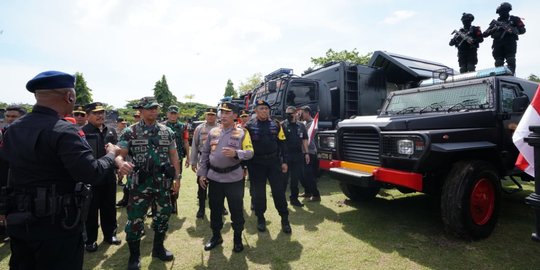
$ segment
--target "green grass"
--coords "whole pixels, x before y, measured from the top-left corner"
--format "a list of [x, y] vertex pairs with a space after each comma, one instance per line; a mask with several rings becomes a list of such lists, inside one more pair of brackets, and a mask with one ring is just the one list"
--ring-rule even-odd
[[[245, 214], [246, 222], [243, 236], [246, 249], [240, 254], [232, 253], [232, 230], [230, 224], [230, 216], [226, 216], [223, 232], [224, 241], [223, 245], [209, 252], [203, 250], [203, 245], [211, 236], [208, 219], [196, 220], [196, 186], [193, 172], [184, 174], [179, 202], [180, 215], [171, 218], [166, 247], [175, 254], [174, 262], [164, 263], [150, 256], [153, 236], [148, 218], [146, 228], [147, 236], [143, 238], [141, 248], [143, 269], [536, 269], [540, 264], [540, 244], [530, 240], [534, 219], [533, 210], [524, 204], [524, 199], [534, 188], [534, 184], [524, 183], [525, 190], [512, 195], [505, 195], [498, 225], [488, 239], [472, 242], [454, 238], [445, 234], [439, 215], [438, 207], [430, 197], [419, 194], [402, 194], [394, 190], [387, 191], [373, 201], [363, 204], [347, 202], [338, 187], [338, 182], [323, 176], [318, 182], [323, 196], [321, 203], [308, 203], [302, 208], [289, 206], [293, 234], [289, 236], [280, 232], [280, 219], [269, 196], [267, 214], [268, 232], [260, 233], [256, 231], [256, 219], [248, 208]], [[84, 269], [126, 269], [128, 254], [128, 249], [125, 240], [120, 247], [100, 244], [98, 252], [85, 254]], [[8, 269], [9, 245], [0, 244], [0, 269]], [[120, 229], [126, 224], [125, 208], [117, 210]], [[249, 194], [246, 186], [245, 206], [249, 206]], [[123, 240], [125, 236], [122, 230], [118, 236]]]

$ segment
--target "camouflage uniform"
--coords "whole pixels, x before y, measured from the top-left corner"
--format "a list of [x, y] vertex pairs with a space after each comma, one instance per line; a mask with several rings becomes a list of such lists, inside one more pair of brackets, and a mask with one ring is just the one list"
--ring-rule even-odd
[[[164, 172], [164, 168], [169, 167], [170, 163], [168, 150], [177, 149], [174, 140], [174, 132], [163, 124], [157, 123], [151, 126], [146, 126], [142, 121], [125, 129], [120, 137], [118, 145], [123, 148], [127, 148], [133, 160], [135, 167], [131, 175], [128, 179], [129, 193], [129, 202], [127, 208], [128, 219], [125, 230], [126, 234], [126, 238], [127, 242], [140, 240], [144, 233], [144, 219], [150, 204], [154, 199], [157, 206], [157, 211], [153, 217], [152, 228], [157, 233], [165, 233], [168, 228], [168, 222], [172, 209], [170, 198], [171, 179], [166, 177]], [[153, 173], [152, 169], [145, 171], [146, 167], [153, 167]]]

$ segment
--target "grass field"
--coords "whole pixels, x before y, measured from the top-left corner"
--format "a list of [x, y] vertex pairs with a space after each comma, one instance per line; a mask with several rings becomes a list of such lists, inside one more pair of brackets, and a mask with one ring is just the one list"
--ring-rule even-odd
[[[280, 219], [269, 197], [269, 209], [266, 215], [268, 222], [268, 231], [260, 234], [256, 229], [256, 219], [249, 209], [245, 212], [246, 222], [243, 236], [246, 249], [238, 254], [232, 252], [232, 230], [230, 226], [230, 216], [225, 216], [224, 241], [223, 245], [209, 252], [203, 250], [203, 245], [211, 236], [208, 218], [196, 220], [196, 187], [193, 172], [184, 174], [179, 202], [179, 214], [171, 218], [166, 247], [175, 254], [174, 262], [164, 263], [150, 256], [153, 236], [148, 218], [146, 230], [147, 235], [142, 241], [141, 248], [143, 269], [540, 269], [540, 244], [530, 240], [534, 219], [533, 210], [524, 204], [524, 199], [534, 188], [533, 184], [524, 183], [525, 190], [512, 195], [505, 195], [498, 226], [488, 239], [472, 242], [454, 238], [445, 234], [439, 215], [438, 208], [430, 197], [419, 194], [405, 195], [393, 190], [383, 192], [373, 201], [360, 204], [347, 201], [339, 189], [337, 181], [324, 176], [319, 181], [322, 197], [322, 203], [307, 202], [303, 208], [289, 206], [293, 235], [283, 234], [280, 230]], [[84, 269], [126, 269], [129, 248], [124, 241], [121, 246], [100, 245], [97, 252], [85, 255]], [[0, 269], [8, 269], [9, 245], [0, 244]], [[118, 209], [118, 222], [122, 230], [126, 221], [125, 209]], [[249, 195], [246, 187], [245, 206], [249, 205]], [[124, 240], [125, 234], [121, 231], [118, 236]]]

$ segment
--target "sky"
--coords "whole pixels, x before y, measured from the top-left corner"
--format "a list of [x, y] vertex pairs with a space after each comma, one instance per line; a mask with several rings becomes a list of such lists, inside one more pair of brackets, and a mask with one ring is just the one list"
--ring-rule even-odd
[[[292, 68], [297, 75], [312, 66], [309, 58], [323, 56], [329, 48], [337, 51], [355, 49], [362, 54], [381, 50], [438, 62], [459, 70], [456, 48], [448, 45], [452, 31], [462, 26], [460, 19], [463, 12], [472, 13], [475, 17], [473, 24], [485, 30], [492, 19], [497, 17], [495, 11], [500, 1], [463, 1], [325, 0], [250, 0], [209, 1], [171, 0], [24, 0], [12, 1], [0, 1], [0, 102], [34, 104], [34, 96], [25, 89], [26, 82], [40, 72], [48, 70], [57, 70], [69, 73], [81, 72], [92, 90], [94, 101], [101, 101], [120, 109], [130, 100], [152, 95], [155, 83], [165, 74], [171, 92], [182, 102], [186, 102], [185, 95], [194, 95], [193, 101], [211, 105], [216, 104], [223, 95], [227, 80], [231, 79], [236, 86], [256, 72], [267, 74], [281, 67]], [[525, 0], [511, 2], [513, 9], [510, 14], [523, 18], [527, 31], [518, 41], [517, 76], [526, 78], [531, 74], [540, 75], [539, 55], [535, 44], [540, 44], [540, 16], [536, 15], [540, 7], [540, 1]], [[478, 52], [479, 62], [476, 69], [492, 67], [491, 38], [486, 38]]]

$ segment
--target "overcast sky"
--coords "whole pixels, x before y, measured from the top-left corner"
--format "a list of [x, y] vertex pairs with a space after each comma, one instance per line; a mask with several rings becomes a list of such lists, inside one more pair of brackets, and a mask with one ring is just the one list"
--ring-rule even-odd
[[[463, 12], [473, 13], [476, 18], [472, 25], [480, 25], [484, 31], [491, 20], [497, 17], [495, 10], [500, 1], [435, 1], [351, 0], [251, 1], [93, 0], [5, 1], [0, 2], [0, 101], [10, 103], [34, 103], [34, 96], [25, 90], [25, 83], [42, 70], [58, 70], [70, 73], [82, 72], [93, 93], [94, 101], [101, 101], [121, 108], [129, 100], [151, 95], [155, 83], [165, 74], [170, 90], [179, 100], [185, 102], [184, 95], [195, 94], [194, 101], [214, 105], [222, 96], [229, 77], [237, 85], [256, 72], [266, 74], [280, 67], [289, 67], [299, 74], [311, 65], [310, 57], [322, 56], [330, 48], [339, 51], [357, 49], [361, 54], [381, 50], [442, 63], [458, 70], [456, 48], [448, 45], [452, 30], [462, 27], [460, 19]], [[523, 18], [527, 31], [518, 41], [517, 76], [540, 75], [538, 51], [540, 23], [540, 1], [510, 1], [513, 6], [512, 14]], [[491, 54], [492, 38], [487, 38], [479, 49], [479, 68], [490, 68], [494, 62]]]

